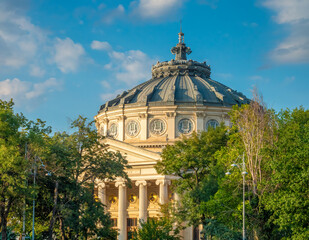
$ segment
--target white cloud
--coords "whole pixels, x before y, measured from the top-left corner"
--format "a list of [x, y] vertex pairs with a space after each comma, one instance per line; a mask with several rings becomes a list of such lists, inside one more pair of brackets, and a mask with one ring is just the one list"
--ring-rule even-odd
[[123, 5], [119, 4], [117, 8], [113, 9], [110, 11], [104, 14], [103, 19], [102, 17], [102, 22], [107, 24], [111, 24], [113, 22], [117, 19], [118, 19], [124, 16], [125, 14], [125, 7], [124, 9]]
[[275, 62], [282, 63], [288, 63], [309, 62], [309, 0], [268, 0], [263, 2], [264, 6], [273, 10], [276, 14], [273, 19], [279, 24], [284, 24], [288, 27], [289, 31], [289, 35], [279, 43], [275, 49], [271, 53], [271, 57]]
[[41, 29], [36, 26], [32, 24], [30, 20], [24, 16], [5, 1], [0, 4], [0, 66], [4, 66], [9, 67], [18, 68], [27, 64], [35, 57], [38, 51], [45, 39], [45, 33]]
[[110, 88], [111, 87], [109, 82], [105, 81], [102, 81], [101, 84], [104, 88]]
[[93, 42], [92, 40], [91, 47], [92, 49], [97, 50], [103, 50], [108, 51], [112, 49], [111, 45], [107, 42], [102, 42], [95, 40]]
[[137, 7], [134, 11], [135, 11], [135, 13], [146, 19], [157, 19], [161, 17], [165, 17], [175, 13], [183, 4], [184, 0], [139, 0]]
[[102, 101], [106, 101], [105, 102], [112, 99], [116, 98], [117, 95], [122, 93], [124, 91], [123, 89], [119, 89], [114, 92], [112, 93], [104, 93], [100, 95]]
[[44, 76], [45, 72], [45, 70], [41, 69], [39, 66], [33, 65], [30, 67], [30, 74], [31, 76], [40, 77]]
[[[101, 42], [94, 44], [97, 47], [92, 49], [103, 49], [107, 51], [110, 61], [108, 64], [104, 65], [104, 69], [111, 71], [117, 81], [124, 82], [131, 86], [143, 80], [144, 81], [150, 79], [151, 75], [151, 66], [155, 61], [147, 56], [145, 53], [139, 50], [130, 50], [125, 52], [121, 52], [113, 50], [111, 46], [108, 42]], [[104, 43], [102, 48], [100, 47], [102, 43]], [[93, 40], [92, 46], [94, 42]]]
[[50, 78], [43, 82], [39, 83], [33, 83], [19, 80], [17, 77], [13, 79], [7, 79], [3, 81], [0, 81], [0, 98], [6, 100], [13, 98], [15, 103], [18, 105], [24, 105], [28, 104], [31, 100], [35, 100], [42, 97], [46, 98], [46, 94], [49, 92], [57, 91], [61, 90], [62, 83], [54, 78]]
[[308, 20], [309, 16], [308, 14], [309, 6], [309, 1], [307, 0], [268, 0], [263, 3], [263, 5], [275, 11], [277, 14], [275, 17], [275, 21], [280, 24], [287, 23], [291, 23], [298, 22], [304, 20]]
[[69, 38], [62, 39], [58, 38], [56, 40], [55, 46], [55, 50], [53, 58], [53, 60], [56, 64], [59, 69], [64, 73], [73, 72], [75, 72], [79, 66], [81, 62], [81, 59], [85, 53], [84, 49], [81, 44], [77, 43], [75, 43]]

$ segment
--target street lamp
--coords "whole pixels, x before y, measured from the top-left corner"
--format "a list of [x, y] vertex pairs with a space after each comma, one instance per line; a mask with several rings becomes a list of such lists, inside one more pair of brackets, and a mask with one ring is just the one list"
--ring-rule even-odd
[[[247, 175], [246, 168], [244, 160], [244, 153], [242, 156], [242, 161], [241, 165], [236, 163], [231, 164], [231, 167], [237, 167], [241, 172], [243, 179], [243, 214], [242, 212], [243, 218], [243, 226], [242, 235], [242, 239], [245, 240], [245, 175]], [[225, 173], [226, 176], [231, 175], [231, 172], [229, 171]], [[238, 156], [237, 160], [240, 156]]]
[[[40, 167], [44, 169], [46, 171], [46, 175], [49, 176], [51, 176], [51, 172], [47, 170], [41, 159], [39, 157], [35, 156], [34, 158], [33, 171], [33, 186], [35, 190], [36, 181], [37, 167], [36, 161], [37, 163], [37, 159], [39, 160], [41, 164]], [[35, 192], [33, 195], [33, 207], [32, 224], [32, 240], [36, 239], [35, 238]]]

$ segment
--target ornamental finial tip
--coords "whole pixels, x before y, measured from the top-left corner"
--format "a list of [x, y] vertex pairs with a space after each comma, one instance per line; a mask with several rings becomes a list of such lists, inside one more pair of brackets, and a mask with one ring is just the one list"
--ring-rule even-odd
[[179, 39], [179, 43], [184, 43], [184, 33], [182, 31], [182, 20], [180, 20], [180, 32], [178, 34], [179, 38], [177, 39]]

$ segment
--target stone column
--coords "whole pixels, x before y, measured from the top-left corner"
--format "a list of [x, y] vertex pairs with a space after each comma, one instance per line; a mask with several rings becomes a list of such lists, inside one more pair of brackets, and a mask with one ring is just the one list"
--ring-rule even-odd
[[99, 183], [98, 186], [98, 197], [100, 201], [104, 206], [105, 209], [107, 204], [106, 188], [106, 184], [104, 183]]
[[168, 185], [170, 184], [170, 180], [163, 179], [161, 180], [156, 180], [156, 185], [159, 185], [159, 202], [160, 204], [164, 204], [168, 202]]
[[136, 186], [139, 186], [139, 220], [141, 220], [145, 222], [147, 221], [147, 205], [148, 201], [147, 196], [147, 182], [145, 181], [136, 181]]
[[124, 181], [119, 181], [115, 183], [115, 186], [118, 187], [118, 227], [119, 231], [118, 240], [127, 240], [127, 206], [127, 202], [126, 185]]

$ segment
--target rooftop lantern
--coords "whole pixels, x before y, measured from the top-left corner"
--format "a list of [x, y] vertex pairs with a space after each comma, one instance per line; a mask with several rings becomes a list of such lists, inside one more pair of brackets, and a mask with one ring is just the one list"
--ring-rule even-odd
[[175, 60], [187, 60], [187, 53], [188, 55], [192, 52], [190, 48], [185, 45], [184, 40], [184, 33], [183, 33], [181, 28], [180, 27], [180, 32], [178, 34], [179, 38], [178, 36], [179, 41], [176, 46], [171, 49], [172, 54], [175, 54]]

